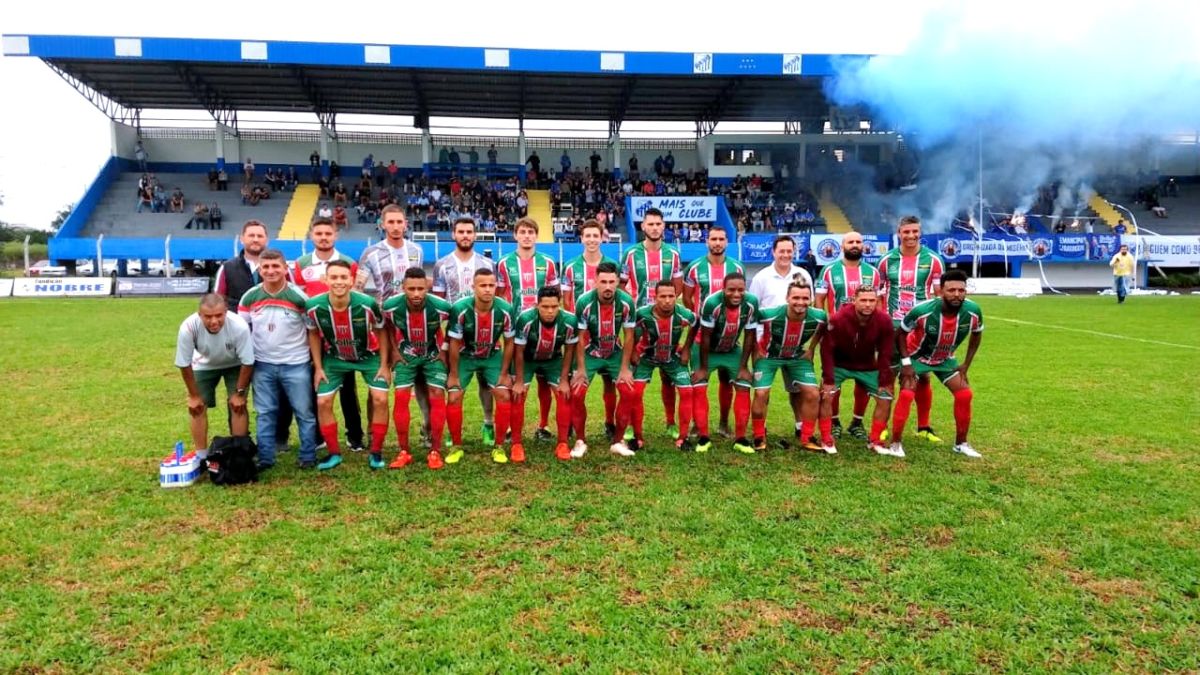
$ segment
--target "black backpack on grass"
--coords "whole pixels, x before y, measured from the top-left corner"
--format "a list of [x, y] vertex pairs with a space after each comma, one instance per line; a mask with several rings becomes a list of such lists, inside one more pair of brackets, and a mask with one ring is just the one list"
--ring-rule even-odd
[[206, 461], [208, 476], [211, 482], [216, 485], [234, 485], [258, 481], [257, 448], [250, 436], [234, 437], [219, 436], [212, 439]]

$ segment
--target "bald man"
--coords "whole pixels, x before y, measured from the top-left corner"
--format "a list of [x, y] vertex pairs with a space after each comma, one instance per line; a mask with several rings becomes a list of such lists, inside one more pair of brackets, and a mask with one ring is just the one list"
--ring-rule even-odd
[[[842, 240], [842, 255], [840, 259], [826, 266], [818, 276], [815, 306], [827, 312], [831, 317], [843, 306], [854, 303], [855, 294], [861, 285], [881, 290], [881, 282], [878, 269], [863, 260], [864, 240], [860, 233], [852, 231], [844, 234]], [[871, 396], [864, 385], [856, 380], [853, 419], [847, 431], [854, 438], [864, 440], [868, 436], [863, 424], [863, 417]], [[841, 432], [839, 413], [840, 392], [834, 394], [831, 405], [833, 435], [840, 438]]]
[[230, 431], [233, 436], [248, 436], [248, 417], [246, 397], [255, 361], [251, 332], [246, 322], [236, 314], [228, 311], [226, 299], [218, 293], [209, 293], [201, 297], [198, 310], [183, 321], [178, 332], [175, 364], [180, 370], [187, 392], [187, 403], [194, 450], [200, 458], [207, 456], [208, 440], [207, 409], [217, 407], [216, 392], [219, 381], [225, 383]]

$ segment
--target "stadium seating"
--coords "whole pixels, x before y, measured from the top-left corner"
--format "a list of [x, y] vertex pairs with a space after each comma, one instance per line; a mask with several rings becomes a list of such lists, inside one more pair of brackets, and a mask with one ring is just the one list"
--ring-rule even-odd
[[[237, 235], [242, 223], [252, 218], [265, 222], [274, 238], [292, 196], [289, 192], [275, 193], [272, 198], [260, 202], [257, 206], [243, 205], [239, 194], [240, 180], [232, 179], [228, 191], [210, 191], [205, 174], [157, 173], [157, 178], [168, 194], [177, 186], [181, 188], [186, 199], [184, 213], [153, 213], [147, 210], [137, 214], [136, 190], [141, 173], [130, 172], [121, 174], [103, 196], [80, 236], [89, 237], [100, 236], [134, 238], [154, 238], [168, 235], [219, 239]], [[192, 216], [192, 207], [196, 200], [202, 200], [207, 204], [218, 203], [223, 215], [223, 230], [184, 229]]]

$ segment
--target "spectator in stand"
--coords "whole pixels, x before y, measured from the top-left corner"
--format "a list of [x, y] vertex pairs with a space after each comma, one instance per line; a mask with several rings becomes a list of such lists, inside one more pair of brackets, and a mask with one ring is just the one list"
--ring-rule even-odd
[[218, 172], [216, 168], [208, 170], [207, 177], [210, 191], [216, 191], [218, 184]]
[[470, 165], [473, 173], [476, 170], [479, 162], [479, 154], [475, 146], [471, 146], [468, 153], [468, 161]]
[[309, 159], [310, 167], [310, 174], [313, 182], [316, 182], [318, 178], [322, 176], [321, 167], [321, 158], [318, 150], [314, 150], [310, 155]]
[[1056, 234], [1064, 234], [1066, 231], [1066, 227], [1065, 218], [1058, 217], [1053, 229]]
[[209, 229], [210, 225], [209, 218], [209, 209], [202, 201], [198, 201], [194, 204], [192, 217], [185, 226], [185, 229], [191, 229], [194, 224], [196, 230], [205, 229]]
[[257, 194], [256, 190], [253, 190], [249, 184], [243, 184], [240, 191], [241, 201], [243, 205], [257, 205]]
[[1117, 235], [1123, 235], [1127, 233], [1127, 228], [1123, 220], [1124, 219], [1119, 219], [1117, 224], [1113, 228], [1113, 233]]
[[527, 193], [523, 190], [521, 190], [517, 197], [516, 202], [518, 213], [518, 217], [525, 217], [528, 213], [528, 206], [529, 202]]
[[488, 161], [490, 165], [495, 165], [498, 161], [498, 152], [494, 144], [491, 144], [487, 152]]
[[391, 159], [387, 167], [388, 184], [394, 187], [398, 185], [397, 179], [398, 177], [399, 168], [394, 159]]
[[148, 155], [144, 147], [142, 140], [139, 139], [136, 144], [134, 154], [139, 166], [139, 171], [146, 172], [147, 168]]
[[318, 217], [322, 219], [332, 219], [333, 214], [333, 210], [328, 202], [321, 202], [321, 203], [318, 209]]
[[282, 176], [276, 168], [268, 168], [265, 175], [264, 181], [271, 190], [272, 191], [278, 191], [282, 190], [283, 184]]
[[144, 208], [149, 208], [154, 213], [154, 203], [153, 190], [148, 184], [138, 189], [137, 213], [141, 213]]
[[333, 222], [339, 231], [349, 226], [347, 212], [344, 205], [339, 204], [335, 206], [333, 214]]
[[560, 161], [562, 172], [564, 177], [570, 173], [572, 162], [566, 149], [564, 149]]
[[387, 167], [381, 159], [374, 167], [372, 180], [375, 185], [381, 188], [385, 187], [389, 185], [388, 180], [389, 176]]
[[156, 182], [154, 183], [153, 202], [153, 212], [158, 213], [166, 211], [167, 205], [167, 198], [164, 188]]
[[662, 155], [656, 157], [654, 164], [654, 169], [655, 177], [661, 178], [664, 172], [664, 159]]
[[244, 178], [243, 182], [246, 186], [253, 182], [255, 173], [255, 165], [251, 157], [247, 157], [244, 162], [243, 166]]
[[433, 232], [438, 229], [439, 221], [437, 211], [432, 207], [430, 207], [425, 216], [424, 221], [424, 228], [426, 231]]
[[540, 176], [541, 160], [535, 149], [526, 161], [526, 164], [530, 166], [531, 174], [529, 182], [536, 184]]
[[291, 191], [294, 191], [298, 185], [299, 179], [294, 166], [289, 166], [284, 177], [284, 182], [285, 188]]
[[328, 179], [323, 176], [320, 176], [317, 181], [320, 197], [326, 198], [331, 196], [331, 187]]
[[365, 156], [361, 164], [361, 177], [370, 178], [372, 168], [374, 164], [373, 152]]
[[461, 159], [460, 155], [454, 147], [451, 147], [449, 153], [448, 159], [453, 170], [456, 171], [459, 169], [461, 163]]
[[341, 178], [341, 168], [339, 164], [333, 160], [329, 160], [329, 177], [331, 181]]
[[631, 153], [628, 163], [630, 178], [633, 180], [639, 180], [638, 165], [638, 159], [636, 153]]
[[228, 175], [223, 166], [217, 171], [217, 191], [228, 191]]
[[598, 174], [600, 170], [600, 165], [602, 158], [596, 149], [589, 157], [590, 165], [590, 170], [593, 175]]
[[675, 162], [672, 152], [669, 150], [666, 156], [663, 160], [663, 167], [664, 171], [668, 176], [674, 174]]
[[344, 206], [348, 204], [349, 199], [345, 185], [339, 181], [334, 190], [333, 198], [335, 206]]
[[220, 230], [222, 229], [223, 214], [218, 203], [214, 201], [208, 209], [208, 215], [209, 221], [213, 229]]

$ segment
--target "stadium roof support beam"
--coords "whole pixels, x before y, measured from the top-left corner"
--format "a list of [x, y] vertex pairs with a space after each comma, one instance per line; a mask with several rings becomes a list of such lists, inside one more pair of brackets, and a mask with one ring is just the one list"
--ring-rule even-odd
[[413, 89], [417, 111], [414, 117], [413, 127], [426, 130], [430, 129], [428, 102], [423, 88], [419, 78], [415, 70], [410, 72], [410, 82]]
[[730, 103], [742, 87], [744, 80], [740, 78], [734, 78], [722, 87], [710, 104], [704, 109], [696, 123], [697, 138], [712, 134], [715, 130], [716, 126], [729, 107]]
[[634, 91], [638, 83], [638, 78], [635, 76], [631, 76], [626, 81], [619, 95], [617, 103], [609, 120], [609, 137], [616, 136], [619, 132], [619, 128], [624, 121], [630, 104], [632, 102]]
[[113, 121], [133, 126], [140, 131], [140, 121], [141, 109], [128, 107], [93, 88], [49, 61], [44, 61], [48, 67], [88, 100], [95, 107], [102, 112]]
[[237, 111], [234, 107], [222, 98], [218, 92], [201, 77], [186, 65], [175, 65], [175, 71], [183, 83], [217, 122], [222, 124], [233, 130], [234, 135], [238, 135]]
[[303, 68], [299, 67], [293, 67], [292, 74], [303, 91], [322, 127], [329, 129], [332, 135], [336, 140], [336, 109], [328, 100], [320, 89]]
[[802, 134], [802, 124], [800, 119], [789, 119], [784, 121], [784, 134]]
[[695, 131], [697, 139], [712, 134], [715, 130], [718, 122], [714, 119], [701, 119], [695, 121]]

